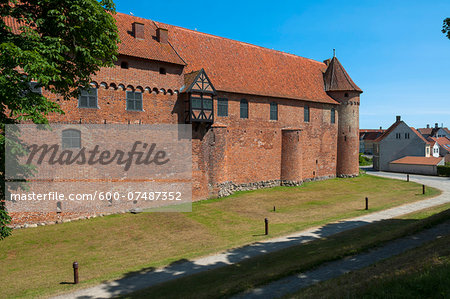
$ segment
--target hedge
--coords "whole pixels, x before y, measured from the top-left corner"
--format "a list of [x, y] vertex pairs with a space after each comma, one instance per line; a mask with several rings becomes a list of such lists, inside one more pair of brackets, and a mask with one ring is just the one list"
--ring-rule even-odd
[[437, 166], [437, 171], [438, 175], [443, 176], [449, 176], [450, 178], [450, 166]]

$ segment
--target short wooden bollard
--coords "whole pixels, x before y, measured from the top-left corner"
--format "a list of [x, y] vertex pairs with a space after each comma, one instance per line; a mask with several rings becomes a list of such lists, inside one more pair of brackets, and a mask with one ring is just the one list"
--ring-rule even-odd
[[268, 220], [266, 217], [264, 221], [265, 221], [265, 235], [268, 235]]
[[422, 187], [422, 194], [425, 194], [426, 189], [424, 188], [426, 188], [425, 185], [422, 185], [423, 189]]
[[368, 210], [368, 197], [365, 197], [365, 210]]
[[78, 284], [79, 283], [78, 268], [78, 263], [76, 262], [73, 263], [74, 279], [74, 284]]
[[277, 207], [273, 206], [273, 212], [276, 212], [276, 208]]
[[407, 174], [407, 182], [409, 182], [409, 174]]

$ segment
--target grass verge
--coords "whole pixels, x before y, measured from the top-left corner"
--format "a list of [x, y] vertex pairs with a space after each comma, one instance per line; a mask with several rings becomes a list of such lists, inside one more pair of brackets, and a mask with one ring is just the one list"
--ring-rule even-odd
[[412, 298], [450, 298], [450, 234], [420, 247], [406, 252], [400, 255], [377, 263], [371, 266], [313, 286], [301, 291], [290, 297], [295, 298]]
[[450, 204], [432, 208], [393, 219], [382, 221], [347, 231], [325, 238], [246, 260], [242, 262], [175, 280], [124, 296], [125, 298], [216, 298], [229, 296], [263, 284], [297, 273], [308, 270], [323, 263], [358, 253], [391, 240], [408, 235], [450, 219]]
[[[139, 272], [212, 253], [339, 220], [373, 212], [435, 196], [441, 192], [429, 187], [423, 196], [420, 184], [365, 175], [356, 178], [338, 179], [307, 183], [299, 187], [282, 187], [238, 193], [226, 198], [208, 200], [193, 203], [193, 213], [152, 213], [113, 215], [105, 217], [14, 231], [13, 235], [0, 242], [0, 298], [33, 297], [67, 292]], [[72, 264], [75, 260], [80, 264], [80, 285], [69, 284], [73, 280]], [[264, 236], [264, 220], [267, 216], [270, 222], [270, 236]], [[364, 211], [364, 199], [369, 196], [370, 211]]]

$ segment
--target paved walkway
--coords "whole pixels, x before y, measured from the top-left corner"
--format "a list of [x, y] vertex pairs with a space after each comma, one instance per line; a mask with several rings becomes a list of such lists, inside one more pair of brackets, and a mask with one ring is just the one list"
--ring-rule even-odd
[[[212, 269], [236, 263], [246, 259], [285, 248], [332, 235], [347, 230], [366, 225], [373, 222], [392, 218], [441, 204], [450, 203], [450, 179], [433, 177], [411, 176], [410, 180], [436, 187], [444, 191], [443, 194], [438, 197], [404, 205], [386, 210], [350, 219], [345, 220], [306, 230], [289, 235], [262, 241], [214, 255], [174, 264], [152, 271], [144, 271], [139, 274], [127, 276], [121, 279], [105, 283], [89, 288], [76, 291], [72, 293], [59, 296], [54, 298], [109, 298], [125, 294], [164, 282]], [[395, 176], [395, 174], [373, 173], [370, 174], [385, 176]], [[399, 175], [399, 178], [405, 178], [405, 175]]]

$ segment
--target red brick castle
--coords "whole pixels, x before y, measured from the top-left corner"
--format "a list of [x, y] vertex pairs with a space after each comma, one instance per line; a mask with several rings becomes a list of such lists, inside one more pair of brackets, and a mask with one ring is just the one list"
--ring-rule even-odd
[[234, 191], [279, 185], [295, 185], [304, 181], [339, 176], [354, 176], [358, 174], [359, 120], [360, 89], [351, 79], [336, 57], [320, 62], [301, 57], [199, 32], [118, 13], [115, 17], [120, 34], [119, 57], [114, 68], [104, 68], [94, 76], [91, 91], [82, 93], [79, 99], [64, 101], [48, 95], [59, 102], [66, 115], [50, 115], [50, 122], [79, 123], [129, 123], [134, 124], [191, 123], [193, 140], [193, 196], [198, 199], [229, 194]]

